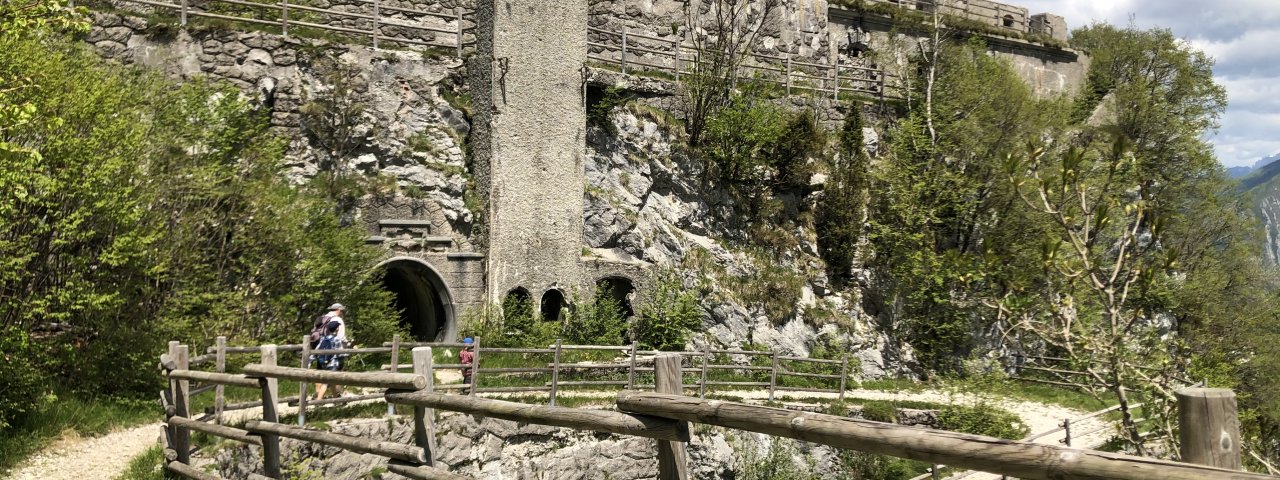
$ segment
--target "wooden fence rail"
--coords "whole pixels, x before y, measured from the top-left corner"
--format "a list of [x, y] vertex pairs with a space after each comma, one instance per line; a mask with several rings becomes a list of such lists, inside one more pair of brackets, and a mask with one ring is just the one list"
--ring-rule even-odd
[[[140, 5], [161, 13], [176, 13], [181, 26], [187, 26], [189, 17], [200, 17], [278, 27], [286, 38], [290, 36], [290, 27], [303, 27], [350, 35], [369, 39], [375, 49], [384, 41], [410, 46], [453, 48], [457, 56], [461, 57], [465, 46], [474, 44], [474, 13], [460, 8], [454, 8], [447, 12], [435, 12], [383, 4], [383, 0], [350, 0], [359, 11], [325, 8], [309, 5], [309, 0], [282, 0], [260, 1], [230, 0], [206, 0], [199, 2], [188, 0], [118, 0], [123, 3]], [[418, 21], [402, 19], [406, 15], [418, 16]], [[424, 19], [440, 24], [426, 23]]]
[[1121, 479], [1144, 480], [1159, 478], [1165, 480], [1238, 479], [1263, 479], [1269, 476], [1198, 465], [1097, 451], [1028, 443], [940, 430], [924, 429], [836, 416], [658, 393], [622, 392], [617, 399], [618, 408], [623, 411], [768, 434], [836, 447], [949, 465], [1030, 479]]
[[[839, 57], [832, 55], [827, 64], [794, 60], [790, 55], [778, 56], [748, 53], [736, 67], [732, 77], [740, 80], [761, 81], [782, 87], [787, 95], [800, 90], [824, 95], [829, 93], [833, 99], [839, 101], [841, 92], [870, 94], [881, 98], [900, 96], [887, 93], [886, 73], [881, 69], [840, 62]], [[707, 55], [696, 46], [688, 44], [685, 38], [664, 38], [629, 32], [624, 28], [618, 31], [588, 27], [588, 34], [608, 41], [588, 41], [588, 60], [614, 65], [624, 74], [638, 69], [669, 73], [678, 81], [683, 76], [702, 74], [697, 67]], [[662, 45], [652, 48], [636, 45], [636, 39]], [[605, 53], [616, 53], [616, 57]]]
[[[388, 470], [413, 478], [466, 478], [433, 465], [435, 430], [432, 409], [444, 409], [532, 423], [647, 437], [659, 442], [659, 479], [686, 479], [688, 468], [683, 444], [689, 440], [689, 422], [715, 425], [877, 453], [1035, 479], [1159, 478], [1168, 479], [1251, 479], [1268, 477], [1211, 467], [941, 431], [683, 396], [684, 359], [697, 363], [697, 355], [669, 354], [654, 358], [656, 393], [624, 391], [616, 399], [618, 411], [539, 406], [433, 392], [431, 347], [413, 348], [414, 374], [387, 372], [331, 372], [276, 366], [277, 349], [271, 345], [260, 347], [260, 362], [246, 366], [244, 377], [225, 374], [200, 375], [187, 370], [187, 347], [173, 342], [167, 354], [176, 368], [166, 371], [172, 390], [161, 399], [167, 404], [168, 443], [166, 469], [174, 474], [203, 480], [219, 477], [189, 467], [189, 430], [195, 430], [262, 447], [263, 478], [281, 478], [279, 437], [293, 438], [391, 459]], [[278, 381], [282, 379], [329, 382], [387, 389], [380, 396], [390, 403], [413, 405], [415, 430], [413, 446], [278, 424]], [[262, 390], [263, 419], [246, 423], [245, 430], [202, 423], [189, 418], [185, 384], [197, 376], [204, 381], [221, 381], [246, 387], [245, 378], [255, 378]], [[1189, 396], [1226, 405], [1215, 412], [1234, 412], [1234, 399], [1216, 392], [1196, 393]], [[1215, 432], [1231, 426], [1223, 414], [1199, 420], [1197, 430]], [[1238, 450], [1218, 448], [1212, 458], [1238, 457]], [[709, 349], [702, 350], [702, 366], [706, 368]], [[1091, 418], [1108, 413], [1103, 409], [1080, 418]], [[1198, 418], [1191, 408], [1188, 418]]]

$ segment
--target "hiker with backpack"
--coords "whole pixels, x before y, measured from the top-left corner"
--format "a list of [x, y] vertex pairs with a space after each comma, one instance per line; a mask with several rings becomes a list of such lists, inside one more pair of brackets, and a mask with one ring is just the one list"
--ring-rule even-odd
[[[314, 342], [313, 350], [330, 351], [345, 348], [347, 341], [345, 323], [342, 316], [345, 312], [345, 307], [338, 302], [329, 307], [328, 312], [317, 319], [309, 338]], [[317, 369], [333, 371], [341, 371], [344, 366], [346, 354], [329, 353], [329, 354], [313, 355], [311, 360], [317, 362]], [[323, 399], [328, 385], [316, 383], [316, 400]], [[338, 397], [342, 396], [342, 390], [340, 385], [333, 385], [333, 390]]]

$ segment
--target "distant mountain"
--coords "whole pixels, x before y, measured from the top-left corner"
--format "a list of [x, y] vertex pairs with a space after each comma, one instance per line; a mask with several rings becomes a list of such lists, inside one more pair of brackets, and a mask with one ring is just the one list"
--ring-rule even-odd
[[1236, 179], [1241, 178], [1246, 176], [1250, 173], [1254, 171], [1254, 167], [1250, 166], [1239, 166], [1235, 167], [1230, 167], [1226, 169], [1226, 173], [1229, 178]]
[[1256, 163], [1257, 169], [1240, 179], [1238, 188], [1251, 196], [1254, 206], [1254, 210], [1263, 224], [1265, 233], [1264, 248], [1267, 259], [1272, 265], [1280, 265], [1280, 162], [1276, 162], [1280, 155], [1266, 158]]
[[1257, 170], [1273, 163], [1280, 159], [1280, 152], [1278, 154], [1260, 159], [1251, 166], [1244, 166], [1230, 167], [1226, 169], [1226, 173], [1229, 178], [1235, 179], [1242, 178]]
[[1280, 159], [1280, 153], [1272, 156], [1262, 158], [1253, 164], [1253, 169], [1260, 169], [1275, 162]]

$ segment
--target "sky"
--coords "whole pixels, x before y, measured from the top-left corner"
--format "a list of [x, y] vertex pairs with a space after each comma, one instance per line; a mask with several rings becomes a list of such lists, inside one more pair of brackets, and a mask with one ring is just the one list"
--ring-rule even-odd
[[1280, 153], [1280, 0], [1000, 0], [1005, 3], [1027, 7], [1033, 13], [1049, 12], [1065, 17], [1069, 27], [1073, 28], [1103, 21], [1120, 26], [1127, 26], [1131, 19], [1140, 28], [1162, 27], [1171, 29], [1174, 34], [1216, 59], [1215, 80], [1228, 91], [1229, 105], [1220, 120], [1221, 128], [1207, 139], [1213, 143], [1219, 160], [1227, 167], [1250, 165], [1262, 158]]

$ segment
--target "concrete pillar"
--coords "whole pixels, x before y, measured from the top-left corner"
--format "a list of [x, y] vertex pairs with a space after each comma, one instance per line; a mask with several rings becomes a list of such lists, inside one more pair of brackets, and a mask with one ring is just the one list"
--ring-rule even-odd
[[523, 0], [519, 2], [482, 0], [477, 4], [477, 50], [469, 69], [475, 111], [473, 153], [479, 194], [486, 199], [487, 301], [498, 302], [508, 290], [521, 286], [532, 292], [542, 292], [554, 283], [576, 285], [580, 271], [583, 223], [585, 120], [583, 69], [586, 59], [587, 1]]

